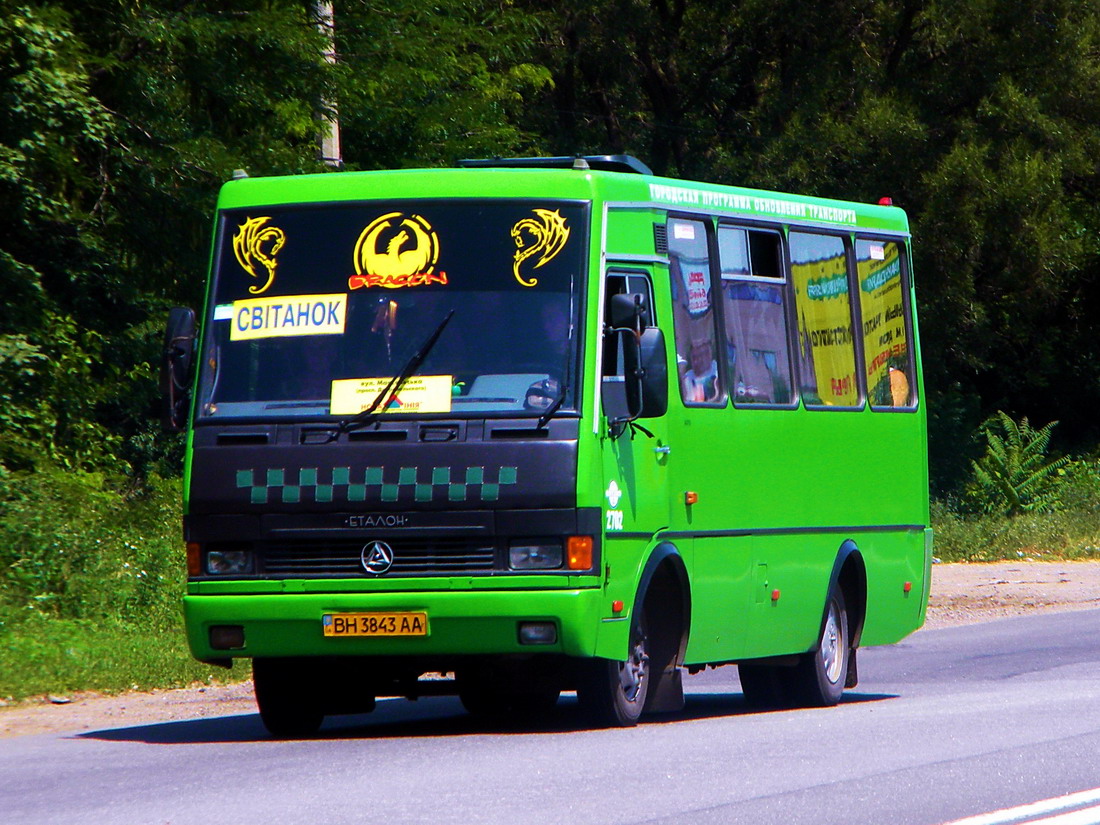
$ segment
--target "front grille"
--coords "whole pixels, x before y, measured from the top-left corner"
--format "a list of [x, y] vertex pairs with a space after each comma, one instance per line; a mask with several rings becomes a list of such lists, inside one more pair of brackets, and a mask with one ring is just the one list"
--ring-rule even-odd
[[[407, 539], [387, 541], [394, 553], [394, 563], [385, 576], [420, 575], [491, 572], [495, 569], [497, 556], [494, 546], [459, 538], [455, 539]], [[362, 547], [368, 542], [359, 540], [321, 541], [299, 540], [268, 543], [262, 547], [263, 572], [270, 576], [328, 576], [357, 577], [367, 575], [360, 563]]]

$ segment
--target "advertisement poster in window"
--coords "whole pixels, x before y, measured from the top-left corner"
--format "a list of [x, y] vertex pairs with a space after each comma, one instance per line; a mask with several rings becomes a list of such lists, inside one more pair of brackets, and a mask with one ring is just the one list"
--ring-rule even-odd
[[[845, 257], [841, 248], [840, 254], [820, 259], [792, 263], [791, 269], [798, 315], [799, 357], [803, 366], [802, 375], [803, 389], [808, 403], [830, 406], [856, 406], [859, 402], [859, 391], [854, 368], [854, 347]], [[794, 246], [792, 234], [792, 258]]]
[[910, 402], [909, 360], [902, 287], [900, 247], [895, 243], [858, 241], [857, 246], [857, 267], [860, 293], [868, 391], [872, 406], [908, 406]]

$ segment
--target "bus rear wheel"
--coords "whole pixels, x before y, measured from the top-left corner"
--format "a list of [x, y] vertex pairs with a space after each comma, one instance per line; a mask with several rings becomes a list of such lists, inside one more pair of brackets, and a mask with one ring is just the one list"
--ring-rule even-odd
[[317, 686], [311, 679], [313, 670], [292, 659], [267, 659], [253, 659], [253, 677], [255, 694], [262, 722], [270, 734], [277, 738], [290, 738], [307, 737], [316, 733], [322, 724], [324, 716]]
[[803, 655], [791, 675], [793, 697], [799, 705], [809, 707], [821, 707], [834, 706], [840, 701], [846, 681], [850, 648], [847, 612], [843, 591], [837, 586], [830, 591], [827, 601], [821, 634], [815, 649]]
[[578, 700], [583, 710], [593, 723], [605, 727], [629, 727], [637, 724], [643, 712], [650, 685], [652, 671], [644, 616], [640, 616], [632, 627], [627, 661], [595, 659], [588, 663], [587, 673], [578, 688]]

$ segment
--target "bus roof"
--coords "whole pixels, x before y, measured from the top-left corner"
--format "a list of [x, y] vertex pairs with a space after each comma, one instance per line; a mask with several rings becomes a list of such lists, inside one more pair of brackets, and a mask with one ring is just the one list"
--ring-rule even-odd
[[658, 208], [676, 212], [718, 214], [778, 222], [908, 234], [908, 218], [901, 208], [615, 171], [563, 168], [466, 167], [349, 172], [270, 177], [240, 177], [224, 184], [218, 201], [219, 210], [301, 203], [329, 203], [345, 201], [471, 198], [552, 198], [562, 200], [581, 200], [625, 206]]

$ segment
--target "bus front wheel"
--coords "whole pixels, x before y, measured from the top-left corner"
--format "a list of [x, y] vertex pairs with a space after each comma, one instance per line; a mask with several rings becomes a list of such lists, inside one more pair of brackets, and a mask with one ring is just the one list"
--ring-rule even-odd
[[607, 727], [627, 727], [636, 725], [644, 709], [651, 681], [651, 668], [645, 619], [643, 614], [632, 625], [628, 657], [626, 661], [596, 659], [589, 661], [585, 677], [578, 689], [578, 699], [582, 708], [595, 724]]
[[472, 715], [493, 721], [499, 721], [514, 717], [525, 718], [536, 718], [552, 711], [560, 695], [559, 676], [550, 666], [543, 666], [538, 660], [510, 665], [505, 663], [485, 663], [458, 669], [456, 675], [459, 698], [465, 709]]
[[311, 679], [312, 669], [303, 666], [293, 659], [253, 659], [253, 677], [255, 694], [262, 722], [271, 735], [278, 738], [293, 738], [310, 736], [316, 733], [322, 724], [324, 716], [317, 686]]
[[789, 705], [784, 682], [784, 673], [786, 669], [779, 666], [742, 663], [738, 665], [738, 673], [745, 702], [751, 708], [764, 709]]

